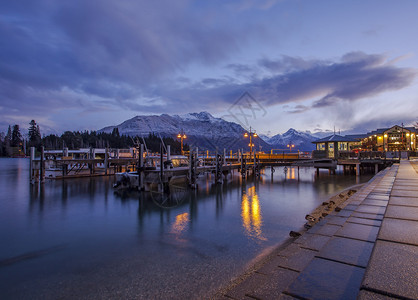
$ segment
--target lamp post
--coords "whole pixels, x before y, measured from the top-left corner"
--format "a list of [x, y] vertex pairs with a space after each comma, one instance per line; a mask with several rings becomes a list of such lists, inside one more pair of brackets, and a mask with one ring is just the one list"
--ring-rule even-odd
[[186, 134], [185, 134], [182, 129], [181, 134], [180, 132], [177, 136], [177, 138], [180, 138], [181, 144], [181, 154], [184, 155], [183, 146], [183, 140], [187, 138]]
[[287, 146], [289, 149], [291, 153], [292, 149], [293, 148], [296, 146], [291, 143], [290, 142]]
[[244, 133], [244, 137], [249, 137], [250, 156], [251, 158], [252, 153], [252, 149], [254, 146], [254, 144], [252, 142], [252, 137], [256, 137], [258, 136], [256, 132], [252, 130], [251, 125], [250, 128], [249, 133], [247, 132]]

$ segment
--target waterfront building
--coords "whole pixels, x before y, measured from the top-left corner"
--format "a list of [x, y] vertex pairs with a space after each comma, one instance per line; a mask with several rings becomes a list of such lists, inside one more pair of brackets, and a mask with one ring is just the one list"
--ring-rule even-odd
[[372, 151], [417, 151], [417, 146], [416, 144], [417, 140], [417, 129], [413, 127], [404, 127], [396, 125], [389, 128], [383, 128], [367, 133], [366, 137], [363, 138], [363, 144], [365, 149]]
[[359, 140], [349, 136], [344, 136], [333, 134], [333, 135], [311, 142], [316, 144], [316, 150], [314, 150], [313, 156], [316, 158], [330, 158], [334, 159], [338, 158], [340, 152], [351, 152], [362, 144]]
[[417, 138], [418, 130], [413, 127], [406, 127], [395, 125], [389, 128], [381, 128], [366, 134], [350, 135], [343, 136], [334, 134], [312, 142], [312, 143], [316, 144], [316, 149], [313, 154], [315, 158], [328, 158], [337, 159], [340, 153], [344, 152], [361, 151], [380, 151], [384, 152], [399, 151], [417, 151]]

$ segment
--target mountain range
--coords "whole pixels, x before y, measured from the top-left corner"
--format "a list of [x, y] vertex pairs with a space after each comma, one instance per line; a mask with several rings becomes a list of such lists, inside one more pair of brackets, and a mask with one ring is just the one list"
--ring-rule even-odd
[[[118, 128], [119, 133], [130, 136], [146, 136], [151, 133], [164, 137], [175, 137], [182, 132], [187, 136], [184, 142], [193, 147], [197, 146], [201, 149], [215, 150], [216, 148], [236, 151], [238, 149], [248, 149], [249, 138], [244, 138], [245, 129], [241, 125], [218, 118], [214, 117], [209, 112], [201, 112], [199, 113], [190, 113], [183, 115], [170, 115], [166, 114], [158, 115], [137, 116], [125, 121], [118, 125], [114, 126], [109, 126], [99, 130], [98, 132], [102, 132], [111, 133], [114, 128]], [[310, 151], [314, 149], [314, 145], [311, 142], [321, 137], [321, 135], [314, 135], [309, 132], [301, 132], [292, 128], [283, 134], [278, 134], [272, 137], [261, 135], [252, 139], [256, 150], [269, 151], [272, 149], [289, 149], [286, 145], [293, 144], [295, 150]]]

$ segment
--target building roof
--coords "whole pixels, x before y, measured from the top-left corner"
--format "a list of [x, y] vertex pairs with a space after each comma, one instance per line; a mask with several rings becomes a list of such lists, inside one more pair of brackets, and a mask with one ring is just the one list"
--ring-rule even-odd
[[325, 137], [321, 139], [314, 141], [311, 142], [313, 143], [317, 143], [334, 142], [356, 142], [357, 140], [353, 138], [348, 136], [344, 136], [333, 134], [333, 135]]

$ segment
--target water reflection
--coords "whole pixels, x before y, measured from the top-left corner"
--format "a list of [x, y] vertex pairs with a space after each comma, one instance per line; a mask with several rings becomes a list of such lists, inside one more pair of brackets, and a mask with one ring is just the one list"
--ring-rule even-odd
[[[269, 168], [262, 172], [259, 179], [249, 175], [244, 181], [238, 173], [222, 184], [215, 184], [213, 175], [209, 174], [199, 177], [199, 190], [182, 189], [170, 193], [171, 198], [155, 198], [156, 194], [133, 191], [114, 192], [112, 185], [114, 177], [103, 177], [46, 181], [44, 185], [29, 185], [28, 176], [29, 169], [28, 160], [0, 160], [0, 243], [0, 259], [7, 259], [41, 251], [42, 256], [16, 263], [0, 270], [0, 299], [27, 299], [47, 294], [53, 299], [68, 298], [62, 288], [62, 281], [72, 291], [94, 295], [103, 293], [101, 282], [119, 294], [104, 294], [102, 298], [129, 298], [129, 292], [138, 287], [147, 292], [146, 299], [173, 298], [177, 295], [182, 295], [186, 298], [206, 299], [205, 293], [219, 286], [240, 273], [248, 262], [268, 247], [275, 245], [292, 230], [304, 224], [304, 216], [332, 194], [355, 183], [355, 177], [335, 175], [331, 176], [325, 171], [315, 176], [315, 169], [289, 167], [286, 178], [283, 167], [277, 167], [274, 175]], [[69, 246], [64, 249], [52, 252], [48, 250], [64, 244]], [[168, 278], [176, 278], [174, 286]], [[166, 208], [160, 206], [166, 204], [173, 204]], [[77, 294], [72, 298], [84, 298]]]
[[241, 202], [241, 213], [242, 221], [245, 232], [247, 236], [256, 240], [263, 241], [267, 239], [262, 235], [262, 226], [263, 222], [262, 218], [260, 202], [256, 190], [256, 185], [253, 186], [247, 189], [245, 184], [242, 189]]
[[178, 236], [182, 234], [182, 233], [187, 227], [190, 221], [189, 215], [190, 214], [186, 212], [177, 215], [174, 222], [171, 227], [171, 232], [177, 235]]

